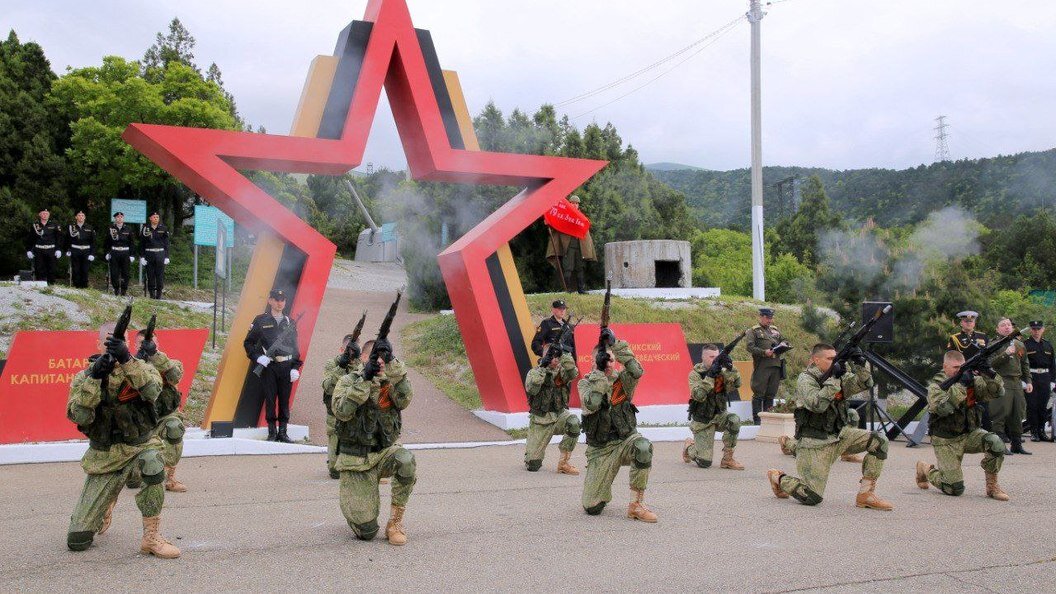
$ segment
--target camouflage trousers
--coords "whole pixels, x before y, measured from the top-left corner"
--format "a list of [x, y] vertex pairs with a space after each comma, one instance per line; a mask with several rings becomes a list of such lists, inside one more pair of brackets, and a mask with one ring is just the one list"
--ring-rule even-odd
[[739, 416], [733, 413], [722, 412], [717, 414], [709, 423], [703, 423], [692, 421], [689, 426], [695, 442], [688, 448], [688, 454], [699, 467], [706, 468], [710, 466], [713, 460], [715, 434], [717, 430], [722, 431], [724, 447], [733, 449], [736, 445], [741, 422]]
[[88, 474], [79, 499], [72, 514], [68, 531], [68, 542], [71, 548], [82, 544], [84, 549], [90, 544], [94, 535], [101, 527], [106, 510], [118, 497], [132, 473], [137, 473], [143, 477], [143, 485], [136, 496], [136, 503], [144, 517], [154, 517], [160, 515], [164, 500], [164, 490], [163, 483], [165, 475], [161, 453], [155, 449], [147, 449], [142, 452], [121, 469], [115, 472], [100, 474]]
[[[849, 427], [858, 427], [860, 420], [860, 416], [857, 409], [849, 408], [847, 412], [847, 421]], [[797, 440], [793, 438], [787, 441], [786, 448], [788, 455], [796, 456]]]
[[964, 493], [962, 465], [963, 456], [967, 454], [984, 453], [980, 466], [988, 473], [997, 474], [1001, 469], [1004, 457], [1005, 446], [998, 435], [981, 429], [976, 429], [970, 433], [954, 438], [944, 438], [933, 436], [932, 442], [938, 468], [932, 468], [928, 473], [928, 481], [945, 494], [958, 496]]
[[999, 398], [988, 402], [991, 421], [991, 431], [998, 433], [1004, 433], [1010, 438], [1022, 436], [1022, 425], [1026, 412], [1026, 401], [1020, 377], [1002, 377], [1004, 388], [1004, 394]]
[[812, 439], [799, 440], [796, 450], [796, 467], [801, 478], [785, 474], [781, 477], [780, 486], [782, 490], [806, 505], [815, 505], [821, 502], [831, 468], [841, 455], [867, 452], [862, 463], [862, 473], [864, 478], [877, 479], [880, 475], [888, 449], [888, 440], [883, 434], [871, 432], [847, 426], [842, 429], [836, 441], [819, 443]]
[[646, 488], [650, 469], [653, 449], [651, 442], [639, 434], [635, 433], [621, 441], [611, 441], [600, 447], [588, 446], [586, 450], [587, 463], [582, 500], [583, 508], [598, 514], [603, 506], [612, 499], [611, 487], [621, 467], [630, 465], [630, 488], [641, 491]]
[[340, 470], [340, 506], [343, 514], [357, 538], [370, 541], [377, 533], [379, 528], [378, 521], [380, 502], [379, 479], [392, 477], [391, 498], [392, 505], [405, 507], [412, 493], [416, 480], [415, 458], [411, 452], [398, 443], [379, 453], [376, 465], [362, 471]]
[[338, 438], [336, 432], [336, 417], [328, 412], [326, 418], [327, 436], [328, 440], [327, 461], [328, 470], [334, 471], [338, 453], [337, 455]]
[[558, 414], [556, 421], [547, 423], [539, 421], [545, 418], [530, 414], [530, 422], [526, 441], [525, 458], [525, 463], [536, 461], [541, 462], [545, 456], [545, 450], [554, 434], [560, 434], [564, 436], [559, 445], [559, 450], [563, 452], [571, 452], [574, 448], [581, 431], [579, 418], [566, 409]]
[[185, 432], [184, 419], [181, 413], [177, 411], [161, 419], [155, 433], [163, 441], [163, 447], [161, 453], [164, 464], [169, 467], [175, 467], [182, 457], [183, 447], [183, 439]]

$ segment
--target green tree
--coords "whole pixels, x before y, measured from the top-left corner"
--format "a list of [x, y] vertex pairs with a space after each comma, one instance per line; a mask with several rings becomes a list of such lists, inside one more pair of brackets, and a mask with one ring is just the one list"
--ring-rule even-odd
[[789, 253], [808, 266], [817, 264], [816, 250], [820, 234], [826, 230], [838, 228], [841, 221], [840, 216], [830, 208], [830, 203], [821, 179], [817, 176], [811, 176], [802, 187], [802, 201], [799, 209], [794, 216], [778, 224], [776, 229], [780, 239], [775, 247], [778, 251]]

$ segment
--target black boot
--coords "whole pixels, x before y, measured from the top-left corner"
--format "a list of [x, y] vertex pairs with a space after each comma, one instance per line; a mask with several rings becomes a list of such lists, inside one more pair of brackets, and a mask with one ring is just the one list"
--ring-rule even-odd
[[277, 436], [275, 421], [268, 421], [268, 432], [267, 441], [275, 441]]
[[291, 439], [287, 436], [287, 424], [284, 422], [280, 423], [278, 433], [275, 441], [283, 443], [293, 443]]
[[1011, 449], [1012, 453], [1017, 454], [1028, 455], [1032, 455], [1031, 452], [1027, 451], [1023, 448], [1022, 441], [1020, 436], [1012, 436], [1012, 445]]
[[577, 294], [586, 294], [585, 285], [585, 270], [581, 267], [577, 269], [576, 279], [577, 283]]

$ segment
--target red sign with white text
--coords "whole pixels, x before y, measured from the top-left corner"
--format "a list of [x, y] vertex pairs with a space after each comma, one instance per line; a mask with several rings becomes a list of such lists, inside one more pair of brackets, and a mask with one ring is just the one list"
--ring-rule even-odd
[[[79, 439], [84, 437], [66, 417], [66, 407], [69, 390], [73, 377], [87, 366], [87, 358], [97, 352], [98, 331], [36, 331], [16, 333], [6, 363], [0, 376], [0, 444]], [[208, 335], [208, 329], [168, 329], [156, 331], [159, 349], [183, 363], [184, 375], [179, 385], [183, 407]]]
[[[689, 398], [688, 375], [693, 365], [681, 325], [676, 323], [658, 323], [654, 324], [611, 324], [610, 327], [618, 339], [627, 341], [644, 370], [644, 374], [640, 381], [632, 399], [636, 405], [686, 404]], [[575, 328], [577, 363], [582, 378], [594, 369], [592, 352], [598, 341], [600, 326], [596, 324], [581, 324]], [[573, 385], [569, 406], [579, 407], [578, 379]]]
[[578, 207], [566, 198], [562, 198], [559, 202], [544, 214], [544, 222], [556, 231], [581, 239], [584, 238], [589, 231], [591, 225], [589, 219], [580, 211]]

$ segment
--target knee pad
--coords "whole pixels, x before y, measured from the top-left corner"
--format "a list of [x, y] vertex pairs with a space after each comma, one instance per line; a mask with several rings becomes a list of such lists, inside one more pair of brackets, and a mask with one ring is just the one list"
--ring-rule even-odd
[[581, 427], [579, 418], [575, 416], [571, 416], [568, 420], [566, 426], [566, 436], [575, 438], [579, 436], [581, 432]]
[[955, 496], [959, 496], [963, 494], [965, 489], [963, 481], [959, 481], [951, 484], [943, 482], [940, 487], [942, 492], [947, 495]]
[[872, 433], [867, 446], [867, 451], [879, 460], [886, 460], [888, 453], [889, 443], [885, 436], [878, 433]]
[[694, 458], [694, 461], [698, 467], [703, 468], [709, 468], [712, 464], [712, 460], [706, 460], [698, 458]]
[[139, 469], [142, 475], [143, 482], [149, 485], [154, 485], [162, 483], [165, 478], [165, 466], [160, 452], [152, 449], [142, 452], [137, 458], [140, 464]]
[[726, 418], [726, 423], [728, 428], [728, 432], [736, 436], [739, 433], [741, 421], [739, 416], [733, 413], [729, 413]]
[[1004, 457], [1005, 447], [1003, 440], [995, 433], [988, 433], [983, 439], [984, 444], [986, 451], [996, 456]]
[[653, 447], [651, 442], [644, 438], [638, 438], [633, 445], [633, 461], [632, 463], [635, 468], [641, 469], [650, 468], [651, 464]]
[[88, 549], [92, 543], [94, 538], [94, 532], [88, 531], [84, 531], [80, 532], [74, 532], [68, 533], [67, 540], [68, 548], [72, 551], [83, 551]]
[[402, 484], [407, 484], [414, 481], [416, 470], [416, 461], [413, 454], [409, 450], [401, 449], [395, 454], [395, 459], [397, 463], [397, 468], [395, 474], [395, 479]]
[[167, 441], [174, 444], [179, 442], [183, 437], [185, 433], [185, 428], [182, 422], [177, 419], [169, 419], [164, 424], [165, 428], [163, 434]]
[[607, 504], [604, 502], [600, 502], [593, 506], [584, 508], [585, 512], [589, 515], [599, 515]]
[[526, 469], [531, 472], [535, 472], [539, 470], [542, 464], [542, 460], [530, 460], [525, 462]]
[[376, 536], [379, 530], [379, 526], [377, 520], [361, 524], [350, 524], [356, 538], [365, 541], [370, 541]]
[[802, 484], [788, 494], [804, 505], [813, 506], [818, 504], [823, 500], [822, 496], [816, 493], [808, 487]]

